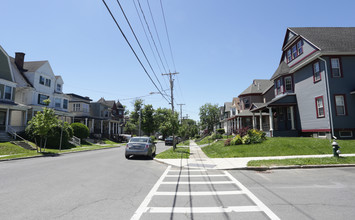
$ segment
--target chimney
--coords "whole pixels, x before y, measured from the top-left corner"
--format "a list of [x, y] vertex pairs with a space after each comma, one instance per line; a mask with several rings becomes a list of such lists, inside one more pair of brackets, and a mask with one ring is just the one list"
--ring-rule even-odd
[[15, 55], [15, 63], [19, 70], [23, 70], [24, 60], [25, 53], [20, 52], [16, 52]]

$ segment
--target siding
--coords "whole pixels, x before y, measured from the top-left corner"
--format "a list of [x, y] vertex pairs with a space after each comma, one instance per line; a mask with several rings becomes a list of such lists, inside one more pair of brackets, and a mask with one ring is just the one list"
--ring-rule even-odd
[[[296, 96], [298, 104], [298, 108], [300, 119], [300, 126], [302, 130], [328, 129], [330, 128], [329, 121], [328, 122], [329, 117], [328, 112], [327, 97], [325, 83], [324, 67], [323, 62], [320, 62], [321, 71], [321, 81], [314, 83], [313, 80], [313, 68], [312, 63], [308, 65], [294, 73], [295, 89]], [[315, 98], [320, 96], [323, 96], [325, 116], [324, 118], [317, 118]]]
[[6, 54], [0, 49], [0, 78], [3, 79], [10, 81], [12, 81], [12, 77], [10, 68], [9, 64], [9, 60]]

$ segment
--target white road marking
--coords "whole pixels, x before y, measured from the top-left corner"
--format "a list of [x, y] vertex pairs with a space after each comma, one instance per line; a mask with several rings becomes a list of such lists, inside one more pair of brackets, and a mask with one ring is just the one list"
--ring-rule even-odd
[[204, 169], [191, 169], [187, 170], [171, 170], [168, 172], [205, 172], [208, 170]]
[[244, 194], [244, 192], [240, 191], [202, 191], [200, 192], [156, 192], [155, 195], [164, 196], [176, 196], [174, 195], [181, 196], [201, 196], [218, 195], [235, 195]]
[[145, 198], [139, 207], [136, 211], [134, 215], [132, 216], [131, 220], [136, 220], [140, 219], [141, 215], [145, 212], [146, 208], [154, 195], [165, 177], [169, 171], [169, 170], [171, 167], [172, 166], [168, 166], [164, 173], [162, 175], [158, 180], [151, 190]]
[[165, 177], [220, 177], [225, 176], [227, 175], [221, 174], [201, 174], [199, 175], [168, 175]]
[[220, 213], [241, 212], [256, 212], [263, 211], [257, 206], [231, 206], [229, 207], [153, 207], [147, 208], [146, 212], [153, 213], [185, 213], [183, 214], [190, 213]]
[[169, 181], [167, 182], [161, 182], [161, 184], [167, 184], [174, 185], [178, 184], [185, 185], [197, 185], [195, 184], [199, 185], [204, 184], [204, 185], [209, 184], [209, 185], [214, 184], [232, 184], [235, 182], [231, 181], [210, 181], [206, 182], [202, 181], [184, 182], [177, 182]]
[[229, 173], [226, 171], [223, 172], [238, 186], [238, 187], [248, 195], [257, 206], [261, 208], [261, 210], [265, 212], [268, 216], [270, 219], [275, 220], [279, 220], [279, 217], [277, 216], [263, 203], [251, 192], [243, 185]]

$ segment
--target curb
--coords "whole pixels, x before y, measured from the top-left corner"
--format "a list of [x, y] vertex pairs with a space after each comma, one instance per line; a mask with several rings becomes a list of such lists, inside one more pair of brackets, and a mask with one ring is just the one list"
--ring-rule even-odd
[[40, 155], [25, 157], [17, 158], [1, 159], [0, 158], [0, 163], [2, 162], [16, 160], [31, 159], [35, 158], [52, 157], [57, 157], [66, 154], [78, 153], [85, 152], [101, 150], [116, 148], [122, 147], [120, 146], [116, 146], [114, 147], [108, 147], [96, 149], [88, 150], [76, 151], [68, 152], [64, 152], [56, 154], [44, 155]]

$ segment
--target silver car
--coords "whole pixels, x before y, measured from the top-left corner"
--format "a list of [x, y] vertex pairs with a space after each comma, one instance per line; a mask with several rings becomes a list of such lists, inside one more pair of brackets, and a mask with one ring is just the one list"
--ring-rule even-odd
[[125, 150], [125, 156], [128, 160], [131, 156], [137, 155], [142, 156], [147, 156], [151, 158], [152, 158], [155, 156], [156, 152], [156, 146], [152, 139], [149, 137], [132, 137], [128, 143], [127, 144]]

